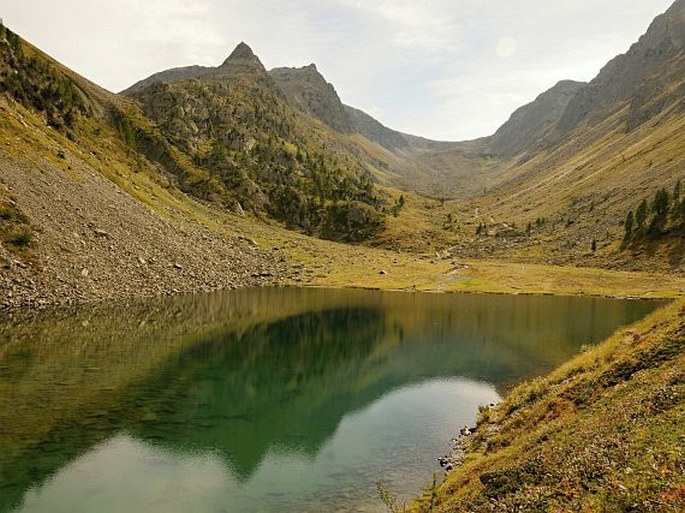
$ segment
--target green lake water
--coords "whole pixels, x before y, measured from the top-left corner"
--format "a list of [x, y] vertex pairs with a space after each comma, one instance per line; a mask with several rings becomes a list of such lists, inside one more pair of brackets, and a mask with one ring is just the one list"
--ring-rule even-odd
[[67, 512], [102, 513], [161, 512], [384, 512], [375, 486], [378, 479], [405, 499], [419, 492], [440, 470], [435, 459], [450, 450], [450, 440], [463, 425], [473, 424], [478, 405], [497, 402], [507, 388], [525, 378], [543, 374], [577, 353], [583, 344], [597, 343], [619, 327], [640, 319], [661, 303], [592, 298], [429, 294], [317, 289], [258, 289], [86, 308], [0, 321], [0, 512]]

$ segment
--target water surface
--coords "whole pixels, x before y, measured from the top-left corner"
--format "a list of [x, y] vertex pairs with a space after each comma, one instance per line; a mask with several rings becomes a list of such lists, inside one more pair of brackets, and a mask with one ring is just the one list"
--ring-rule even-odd
[[505, 389], [521, 379], [542, 374], [579, 351], [580, 345], [598, 342], [619, 327], [640, 318], [657, 306], [656, 302], [607, 300], [598, 298], [420, 294], [318, 289], [255, 289], [91, 308], [0, 322], [0, 512], [159, 512], [383, 511], [374, 483], [379, 479], [406, 498], [418, 492], [439, 471], [435, 458], [449, 449], [449, 441], [462, 425], [473, 423], [478, 405], [497, 401]]

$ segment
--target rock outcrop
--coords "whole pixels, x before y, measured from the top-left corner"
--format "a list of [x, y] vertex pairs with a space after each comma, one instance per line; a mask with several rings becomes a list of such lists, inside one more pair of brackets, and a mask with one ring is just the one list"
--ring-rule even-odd
[[[656, 17], [645, 34], [626, 53], [613, 58], [586, 87], [581, 88], [569, 103], [555, 130], [555, 138], [560, 139], [585, 121], [596, 121], [614, 112], [633, 97], [640, 95], [643, 88], [648, 87], [646, 94], [653, 97], [668, 83], [664, 80], [654, 79], [653, 75], [657, 73], [661, 74], [669, 68], [668, 63], [682, 55], [685, 50], [685, 0], [678, 0], [664, 13]], [[682, 74], [682, 59], [679, 60], [680, 71]]]
[[138, 82], [121, 92], [122, 95], [131, 95], [140, 91], [154, 84], [166, 84], [177, 81], [181, 81], [199, 77], [208, 74], [216, 68], [193, 65], [185, 67], [174, 68], [153, 74], [149, 77]]
[[308, 115], [321, 121], [338, 132], [350, 134], [353, 130], [353, 126], [349, 116], [332, 84], [328, 83], [318, 71], [314, 63], [301, 68], [275, 68], [268, 72], [291, 105]]
[[585, 83], [566, 80], [557, 83], [554, 87], [541, 94], [532, 102], [519, 108], [514, 112], [506, 123], [501, 126], [491, 138], [489, 144], [489, 152], [493, 155], [500, 157], [510, 157], [522, 152], [537, 148], [544, 139], [560, 120], [572, 98], [586, 85]]

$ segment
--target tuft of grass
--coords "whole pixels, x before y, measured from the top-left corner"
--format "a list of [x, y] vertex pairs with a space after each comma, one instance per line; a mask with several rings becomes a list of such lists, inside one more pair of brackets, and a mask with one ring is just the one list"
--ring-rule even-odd
[[17, 228], [17, 229], [10, 233], [6, 240], [10, 244], [19, 247], [29, 246], [34, 240], [34, 235], [32, 230], [27, 226], [21, 226]]
[[0, 205], [0, 219], [8, 222], [15, 223], [28, 223], [28, 218], [23, 214], [16, 208], [10, 205]]
[[22, 251], [33, 243], [35, 236], [29, 220], [12, 202], [4, 203], [5, 198], [0, 195], [0, 243], [4, 244], [10, 251], [17, 252]]

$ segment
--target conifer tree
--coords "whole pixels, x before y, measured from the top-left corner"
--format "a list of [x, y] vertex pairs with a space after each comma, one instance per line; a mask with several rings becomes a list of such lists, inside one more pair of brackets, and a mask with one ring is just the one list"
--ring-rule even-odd
[[638, 207], [635, 213], [635, 220], [637, 227], [638, 231], [641, 232], [644, 230], [648, 214], [649, 207], [646, 199], [643, 200]]
[[626, 218], [624, 223], [625, 233], [625, 238], [628, 239], [632, 236], [634, 224], [635, 224], [635, 217], [633, 211], [631, 210], [628, 214]]

